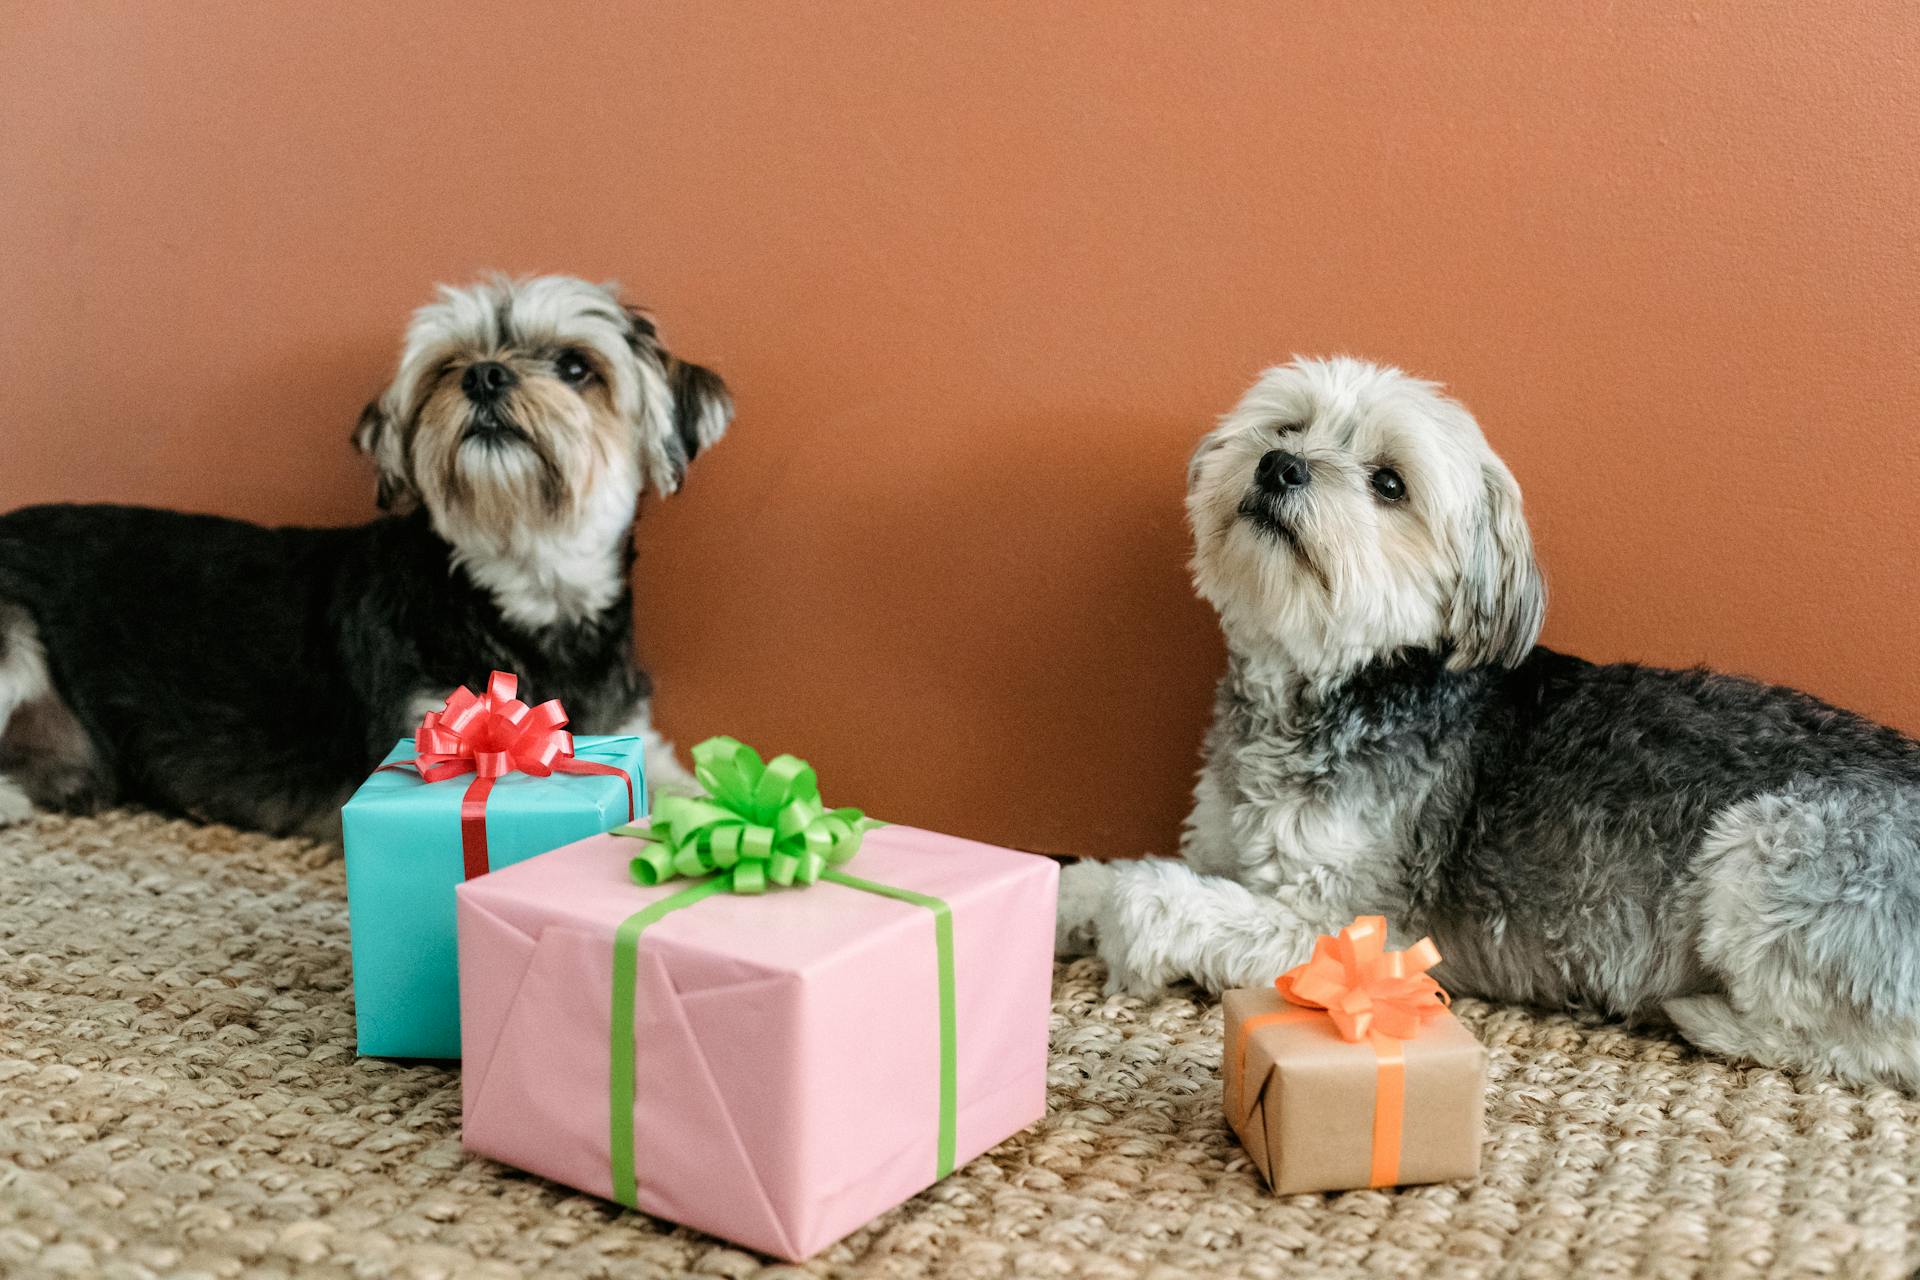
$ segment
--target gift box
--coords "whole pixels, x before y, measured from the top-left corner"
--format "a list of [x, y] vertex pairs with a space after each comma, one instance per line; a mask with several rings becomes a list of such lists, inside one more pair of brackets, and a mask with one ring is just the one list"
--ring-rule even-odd
[[414, 740], [401, 742], [344, 806], [342, 817], [359, 1053], [395, 1057], [454, 1058], [461, 1052], [453, 888], [462, 881], [630, 821], [644, 804], [643, 745], [639, 737], [573, 737], [564, 731], [565, 711], [556, 701], [530, 707], [517, 699], [513, 677], [497, 672], [484, 695], [461, 688], [440, 711], [429, 713]]
[[910, 827], [879, 825], [819, 805], [810, 769], [786, 756], [762, 766], [750, 750], [724, 739], [695, 748], [695, 769], [713, 800], [662, 799], [652, 824], [584, 840], [458, 887], [463, 1047], [463, 1142], [472, 1151], [772, 1255], [801, 1261], [1040, 1118], [1044, 1109], [1057, 866], [1048, 859]]
[[1224, 996], [1223, 1101], [1230, 1124], [1274, 1193], [1285, 1194], [1448, 1181], [1477, 1174], [1482, 1140], [1486, 1062], [1484, 1049], [1445, 1007], [1443, 993], [1424, 971], [1440, 958], [1426, 939], [1404, 953], [1385, 951], [1386, 925], [1380, 917], [1363, 917], [1336, 936], [1319, 939], [1314, 959], [1264, 988], [1229, 990]]

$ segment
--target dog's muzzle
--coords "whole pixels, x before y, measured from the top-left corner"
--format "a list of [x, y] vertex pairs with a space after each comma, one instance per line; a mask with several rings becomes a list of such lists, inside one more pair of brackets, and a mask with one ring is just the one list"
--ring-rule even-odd
[[1243, 497], [1237, 508], [1237, 515], [1259, 531], [1287, 542], [1297, 544], [1297, 537], [1287, 516], [1285, 497], [1263, 491], [1253, 486]]
[[510, 443], [529, 443], [529, 437], [522, 429], [499, 416], [498, 412], [488, 409], [476, 413], [463, 432], [461, 438], [463, 444], [470, 442], [493, 446], [503, 446]]
[[1265, 453], [1256, 466], [1254, 480], [1256, 487], [1263, 493], [1281, 495], [1305, 488], [1311, 483], [1312, 475], [1308, 463], [1296, 454], [1280, 449], [1274, 449]]
[[1256, 467], [1252, 483], [1238, 506], [1238, 515], [1260, 530], [1297, 546], [1298, 540], [1288, 515], [1289, 499], [1306, 489], [1311, 483], [1311, 472], [1306, 460], [1281, 448], [1264, 453]]
[[518, 382], [518, 377], [509, 367], [499, 361], [482, 361], [469, 366], [462, 376], [461, 385], [463, 392], [472, 403], [483, 406], [494, 403]]

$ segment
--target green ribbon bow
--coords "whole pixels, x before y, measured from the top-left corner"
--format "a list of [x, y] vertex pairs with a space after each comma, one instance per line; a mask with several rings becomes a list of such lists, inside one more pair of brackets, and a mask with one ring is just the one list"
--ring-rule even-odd
[[856, 808], [827, 809], [821, 798], [815, 771], [804, 761], [785, 753], [765, 763], [754, 749], [728, 736], [707, 739], [692, 750], [696, 776], [709, 793], [706, 797], [668, 796], [657, 798], [650, 828], [620, 827], [618, 834], [636, 835], [651, 842], [630, 864], [631, 875], [639, 883], [651, 887], [673, 879], [722, 875], [727, 891], [758, 895], [769, 886], [814, 885], [826, 871], [843, 865], [857, 853], [864, 831], [879, 825]]

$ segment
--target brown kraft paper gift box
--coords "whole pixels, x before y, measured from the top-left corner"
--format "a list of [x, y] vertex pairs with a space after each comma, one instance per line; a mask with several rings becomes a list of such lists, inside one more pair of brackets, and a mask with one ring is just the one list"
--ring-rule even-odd
[[[1484, 1048], [1449, 1011], [1433, 1016], [1413, 1038], [1394, 1043], [1403, 1062], [1403, 1103], [1396, 1110], [1381, 1090], [1382, 1056], [1370, 1039], [1345, 1040], [1326, 1013], [1289, 1003], [1274, 987], [1226, 991], [1223, 1096], [1229, 1122], [1275, 1195], [1445, 1181], [1473, 1177], [1478, 1171], [1483, 1130], [1486, 1060]], [[1241, 1061], [1242, 1026], [1252, 1021]]]

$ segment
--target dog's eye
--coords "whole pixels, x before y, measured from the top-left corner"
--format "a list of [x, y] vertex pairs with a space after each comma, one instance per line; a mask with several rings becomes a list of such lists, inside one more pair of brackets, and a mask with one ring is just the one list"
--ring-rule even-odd
[[582, 354], [573, 350], [567, 350], [560, 353], [555, 360], [556, 375], [565, 383], [576, 386], [586, 382], [592, 375], [592, 369]]
[[1404, 498], [1406, 493], [1406, 487], [1400, 475], [1393, 468], [1382, 467], [1373, 472], [1370, 479], [1370, 485], [1374, 492], [1385, 501], [1396, 502]]

